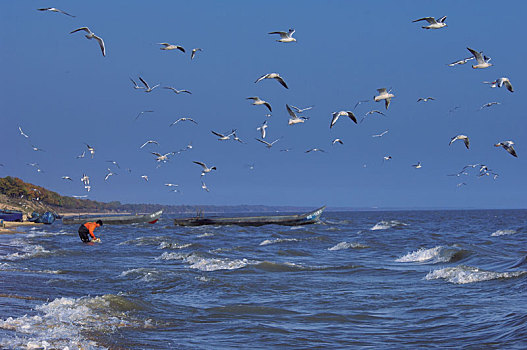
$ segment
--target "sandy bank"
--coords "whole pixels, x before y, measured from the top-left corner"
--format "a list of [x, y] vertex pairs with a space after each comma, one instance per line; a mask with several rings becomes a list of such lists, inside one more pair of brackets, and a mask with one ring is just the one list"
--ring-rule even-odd
[[5, 234], [20, 233], [20, 231], [17, 231], [17, 227], [24, 226], [36, 226], [43, 225], [42, 223], [24, 222], [8, 222], [4, 221], [4, 225], [2, 228], [0, 225], [0, 234]]

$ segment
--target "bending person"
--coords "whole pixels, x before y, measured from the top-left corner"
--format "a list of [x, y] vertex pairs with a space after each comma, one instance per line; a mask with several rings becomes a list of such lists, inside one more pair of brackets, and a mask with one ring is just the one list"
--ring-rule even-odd
[[90, 242], [90, 237], [88, 236], [91, 236], [93, 242], [98, 242], [101, 240], [95, 236], [93, 232], [94, 232], [95, 228], [99, 227], [103, 225], [103, 223], [101, 220], [97, 220], [97, 222], [87, 222], [80, 226], [78, 231], [80, 239], [82, 240], [82, 242], [86, 243]]

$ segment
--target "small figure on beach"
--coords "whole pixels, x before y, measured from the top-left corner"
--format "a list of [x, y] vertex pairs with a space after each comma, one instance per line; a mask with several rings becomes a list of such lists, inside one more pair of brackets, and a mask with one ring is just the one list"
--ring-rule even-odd
[[91, 242], [100, 242], [100, 239], [95, 236], [93, 232], [94, 232], [95, 228], [102, 226], [103, 224], [102, 220], [98, 220], [95, 222], [87, 222], [83, 224], [80, 226], [78, 231], [80, 239], [85, 243], [89, 243], [90, 239], [89, 234], [92, 238]]

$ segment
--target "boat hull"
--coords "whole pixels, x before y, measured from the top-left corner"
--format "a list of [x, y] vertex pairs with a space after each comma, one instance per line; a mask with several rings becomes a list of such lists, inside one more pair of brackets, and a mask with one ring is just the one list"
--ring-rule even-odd
[[132, 215], [110, 216], [73, 216], [61, 218], [64, 225], [83, 224], [87, 222], [94, 222], [100, 219], [103, 223], [103, 225], [120, 225], [140, 223], [154, 223], [158, 221], [162, 214], [162, 210], [154, 213], [141, 215]]
[[0, 219], [1, 219], [5, 221], [16, 221], [20, 222], [23, 221], [23, 214], [21, 211], [9, 210], [0, 210]]
[[272, 224], [291, 226], [313, 224], [318, 222], [321, 215], [325, 208], [325, 206], [314, 211], [305, 214], [293, 215], [269, 216], [240, 217], [222, 218], [218, 218], [212, 217], [208, 218], [200, 217], [177, 219], [173, 220], [176, 226], [191, 226], [214, 225], [227, 225], [250, 226], [260, 226]]

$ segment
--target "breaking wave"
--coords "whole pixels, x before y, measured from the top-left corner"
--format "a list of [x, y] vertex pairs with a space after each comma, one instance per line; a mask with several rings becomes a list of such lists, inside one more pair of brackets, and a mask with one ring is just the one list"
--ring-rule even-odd
[[93, 340], [85, 338], [85, 334], [102, 333], [110, 333], [121, 327], [135, 327], [150, 328], [151, 320], [144, 321], [136, 320], [128, 316], [129, 311], [143, 309], [142, 306], [118, 295], [106, 295], [98, 297], [83, 297], [78, 299], [70, 298], [59, 298], [47, 303], [35, 307], [36, 314], [32, 316], [25, 315], [17, 318], [10, 317], [4, 320], [0, 318], [0, 329], [9, 330], [16, 332], [12, 337], [5, 337], [0, 340], [1, 348], [53, 349], [57, 348], [64, 349], [105, 349], [105, 347]]
[[300, 241], [299, 239], [291, 238], [276, 238], [278, 239], [268, 240], [270, 239], [262, 241], [259, 245], [261, 246], [273, 244], [285, 242], [296, 242]]
[[454, 284], [463, 284], [487, 281], [491, 280], [502, 279], [516, 278], [526, 274], [527, 271], [501, 272], [486, 271], [475, 267], [460, 265], [460, 266], [444, 268], [432, 271], [425, 276], [425, 280], [443, 279]]
[[506, 229], [504, 230], [498, 230], [492, 233], [491, 236], [495, 237], [498, 236], [507, 235], [511, 235], [517, 233], [517, 231], [512, 229]]
[[395, 220], [390, 220], [388, 221], [381, 221], [374, 225], [370, 230], [383, 230], [393, 228], [400, 228], [406, 226], [408, 226], [408, 224]]
[[204, 257], [199, 255], [195, 253], [189, 254], [174, 253], [165, 252], [161, 256], [155, 259], [164, 260], [181, 260], [191, 266], [188, 267], [202, 271], [232, 270], [240, 269], [250, 264], [250, 262], [246, 259], [234, 259], [222, 258]]
[[356, 249], [369, 248], [369, 246], [358, 243], [341, 242], [332, 247], [328, 248], [328, 250], [332, 251], [348, 249], [353, 248], [351, 249]]
[[466, 251], [451, 247], [439, 246], [435, 246], [437, 247], [427, 249], [425, 248], [421, 248], [396, 259], [395, 262], [428, 262], [435, 263], [456, 261], [460, 259], [463, 255], [467, 253]]

